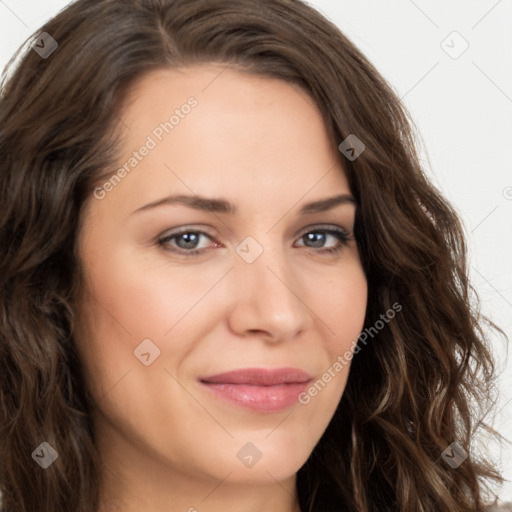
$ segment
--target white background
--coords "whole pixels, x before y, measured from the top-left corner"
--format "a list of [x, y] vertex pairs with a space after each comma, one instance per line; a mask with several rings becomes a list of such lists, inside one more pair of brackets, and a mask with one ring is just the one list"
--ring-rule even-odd
[[[427, 172], [456, 208], [465, 226], [470, 256], [470, 273], [482, 303], [482, 312], [492, 318], [512, 338], [512, 177], [511, 150], [512, 146], [512, 2], [508, 0], [453, 0], [442, 2], [419, 0], [309, 0], [311, 4], [337, 25], [367, 56], [393, 87], [411, 114], [421, 137], [420, 153]], [[20, 44], [44, 22], [70, 2], [66, 0], [0, 0], [0, 64], [2, 68]], [[492, 336], [499, 369], [501, 395], [494, 423], [496, 429], [512, 443], [512, 366], [507, 358], [506, 345], [502, 338]], [[512, 480], [512, 444], [505, 442], [501, 450], [494, 445], [488, 445], [508, 480]], [[512, 501], [512, 483], [506, 482], [500, 493], [502, 500]], [[468, 49], [458, 56], [465, 44], [469, 44]], [[463, 39], [453, 34], [456, 30]]]

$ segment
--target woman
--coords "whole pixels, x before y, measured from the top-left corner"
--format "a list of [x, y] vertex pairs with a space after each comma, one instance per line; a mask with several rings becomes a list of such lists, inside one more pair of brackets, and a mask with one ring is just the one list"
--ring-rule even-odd
[[2, 205], [0, 215], [2, 300], [1, 360], [2, 461], [0, 482], [4, 512], [56, 512], [272, 510], [276, 512], [377, 511], [481, 511], [492, 502], [491, 482], [501, 482], [499, 473], [476, 453], [477, 436], [493, 389], [493, 364], [478, 312], [471, 302], [463, 231], [456, 213], [422, 173], [406, 111], [379, 73], [333, 24], [300, 0], [77, 0], [43, 26], [30, 41], [30, 49], [3, 84], [0, 123]]

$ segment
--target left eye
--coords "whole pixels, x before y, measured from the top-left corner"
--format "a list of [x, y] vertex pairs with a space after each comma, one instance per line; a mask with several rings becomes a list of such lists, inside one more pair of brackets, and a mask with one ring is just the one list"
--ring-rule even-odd
[[[345, 230], [338, 228], [331, 228], [329, 229], [317, 229], [306, 232], [298, 239], [315, 244], [311, 248], [319, 249], [319, 252], [328, 252], [326, 253], [338, 252], [345, 247], [352, 238]], [[166, 246], [166, 250], [183, 254], [185, 256], [195, 255], [204, 252], [206, 248], [197, 248], [197, 244], [202, 236], [212, 239], [210, 235], [201, 231], [185, 230], [180, 232], [167, 235], [158, 240], [158, 245], [163, 247]], [[333, 247], [326, 248], [322, 246], [330, 236], [338, 240], [339, 244]], [[169, 242], [175, 240], [175, 245]]]

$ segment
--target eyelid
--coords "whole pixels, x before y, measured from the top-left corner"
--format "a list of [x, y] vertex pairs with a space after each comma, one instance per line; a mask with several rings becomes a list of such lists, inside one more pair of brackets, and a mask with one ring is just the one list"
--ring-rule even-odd
[[300, 229], [298, 233], [301, 237], [306, 233], [311, 231], [322, 230], [337, 230], [342, 231], [348, 234], [352, 231], [340, 225], [332, 224], [322, 224], [314, 223], [304, 227]]
[[[323, 230], [336, 230], [341, 231], [350, 236], [353, 232], [345, 227], [332, 224], [311, 224], [300, 229], [294, 236], [300, 238], [310, 231]], [[207, 231], [204, 230], [204, 226], [198, 227], [191, 225], [179, 228], [176, 228], [176, 231], [165, 232], [158, 236], [158, 240], [190, 232], [195, 232], [206, 235], [214, 240], [215, 236]]]

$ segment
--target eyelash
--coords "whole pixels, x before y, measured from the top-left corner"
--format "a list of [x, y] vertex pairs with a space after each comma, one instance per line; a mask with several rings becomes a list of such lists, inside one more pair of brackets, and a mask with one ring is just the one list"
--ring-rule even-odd
[[[304, 232], [299, 238], [300, 239], [304, 238], [307, 234], [314, 233], [326, 233], [336, 237], [340, 243], [338, 247], [324, 249], [320, 248], [317, 252], [332, 254], [336, 254], [346, 247], [353, 238], [344, 230], [340, 229], [326, 228], [319, 226], [318, 228]], [[164, 248], [164, 247], [169, 241], [184, 234], [200, 234], [212, 239], [212, 237], [203, 231], [188, 229], [183, 229], [178, 232], [172, 233], [163, 237], [158, 240], [157, 244], [165, 249], [165, 250], [180, 254], [186, 257], [199, 255], [208, 249], [195, 249], [188, 250], [172, 248], [174, 249]]]

